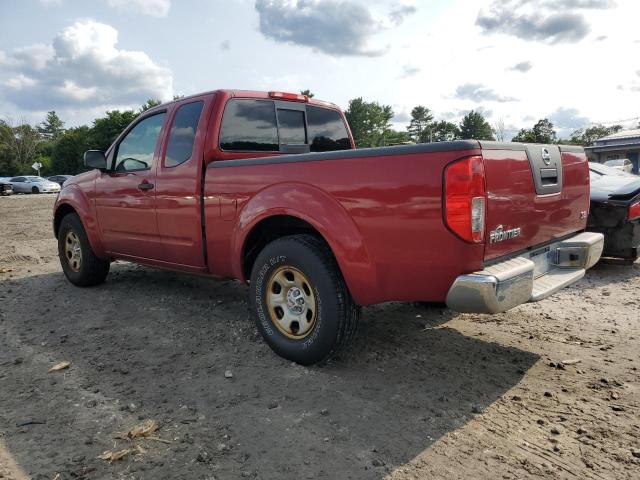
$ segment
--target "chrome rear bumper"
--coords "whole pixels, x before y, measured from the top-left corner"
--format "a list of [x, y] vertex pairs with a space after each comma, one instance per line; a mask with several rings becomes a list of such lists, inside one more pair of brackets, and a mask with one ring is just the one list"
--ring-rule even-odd
[[568, 239], [554, 243], [542, 248], [487, 267], [480, 271], [457, 277], [447, 295], [446, 302], [450, 309], [460, 312], [477, 313], [497, 313], [505, 311], [523, 303], [540, 300], [575, 282], [584, 276], [585, 272], [599, 260], [604, 246], [604, 237], [601, 233], [584, 232]]

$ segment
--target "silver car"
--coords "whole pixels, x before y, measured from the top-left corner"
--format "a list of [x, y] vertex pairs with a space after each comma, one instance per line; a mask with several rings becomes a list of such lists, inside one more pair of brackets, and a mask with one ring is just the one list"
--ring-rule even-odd
[[604, 162], [604, 165], [627, 173], [632, 173], [633, 169], [633, 164], [629, 159], [623, 158], [625, 159], [615, 159], [609, 160]]
[[56, 193], [60, 191], [60, 185], [56, 183], [37, 176], [18, 176], [10, 179], [9, 182], [12, 184], [14, 193]]

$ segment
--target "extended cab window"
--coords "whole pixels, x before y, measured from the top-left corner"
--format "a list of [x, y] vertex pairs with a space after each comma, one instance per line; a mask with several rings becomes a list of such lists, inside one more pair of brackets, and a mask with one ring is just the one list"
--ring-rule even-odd
[[275, 110], [273, 101], [266, 100], [241, 99], [228, 101], [224, 113], [220, 130], [220, 148], [228, 151], [279, 151], [279, 144]]
[[204, 102], [199, 101], [180, 106], [175, 116], [169, 137], [165, 161], [165, 166], [170, 167], [176, 166], [185, 162], [191, 158], [196, 133]]
[[319, 107], [308, 105], [306, 110], [307, 114], [308, 132], [310, 144], [310, 151], [317, 152], [350, 149], [351, 145], [347, 131], [343, 121], [340, 115], [337, 111]]
[[158, 139], [166, 114], [165, 112], [153, 115], [142, 120], [130, 130], [118, 146], [115, 162], [115, 171], [127, 171], [146, 170], [150, 169], [153, 164], [154, 155]]

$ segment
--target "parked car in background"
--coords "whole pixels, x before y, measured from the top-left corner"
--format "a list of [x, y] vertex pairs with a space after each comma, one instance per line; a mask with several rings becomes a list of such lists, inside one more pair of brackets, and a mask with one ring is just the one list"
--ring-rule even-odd
[[0, 195], [5, 196], [10, 195], [13, 193], [13, 189], [12, 185], [7, 178], [0, 178]]
[[57, 183], [62, 187], [66, 181], [73, 177], [72, 175], [55, 175], [47, 178], [49, 181]]
[[248, 284], [255, 323], [271, 348], [283, 357], [305, 365], [326, 360], [348, 344], [355, 331], [361, 306], [390, 301], [446, 301], [449, 307], [460, 312], [499, 313], [529, 301], [540, 300], [579, 280], [600, 257], [604, 239], [601, 233], [585, 232], [589, 199], [589, 171], [582, 147], [491, 142], [467, 140], [357, 150], [342, 111], [335, 105], [293, 93], [220, 90], [177, 100], [145, 111], [116, 140], [106, 152], [86, 151], [84, 165], [95, 170], [78, 175], [65, 184], [54, 206], [54, 226], [61, 266], [68, 280], [79, 287], [103, 283], [113, 260], [121, 259], [178, 271], [240, 279]]
[[59, 184], [48, 180], [38, 176], [18, 176], [10, 179], [10, 183], [12, 184], [14, 193], [55, 193], [59, 192], [61, 188]]
[[[593, 172], [599, 175], [624, 177], [627, 178], [637, 178], [631, 173], [629, 173], [622, 170], [599, 163], [595, 162], [589, 162], [590, 177], [594, 178], [591, 172]], [[597, 175], [596, 178], [600, 178]]]
[[633, 170], [633, 166], [632, 162], [628, 159], [615, 159], [604, 162], [604, 165], [615, 169], [620, 170], [626, 173], [631, 173]]
[[590, 197], [591, 199], [587, 230], [595, 232], [604, 233], [605, 239], [603, 257], [621, 258], [632, 264], [638, 257], [640, 253], [640, 177], [603, 165], [595, 163], [589, 163], [591, 186]]

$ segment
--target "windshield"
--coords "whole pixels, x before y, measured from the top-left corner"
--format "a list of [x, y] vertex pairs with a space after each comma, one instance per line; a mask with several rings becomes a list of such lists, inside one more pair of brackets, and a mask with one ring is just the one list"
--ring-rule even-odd
[[624, 160], [619, 159], [617, 160], [610, 160], [605, 162], [605, 165], [612, 166], [623, 166], [624, 164]]
[[44, 178], [36, 176], [29, 176], [25, 178], [32, 182], [45, 182], [48, 181], [44, 179]]
[[631, 175], [615, 168], [611, 168], [611, 166], [604, 165], [599, 163], [589, 162], [589, 168], [591, 172], [595, 172], [602, 176], [607, 175], [618, 176], [622, 176], [626, 177]]

